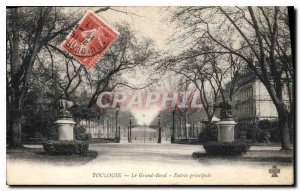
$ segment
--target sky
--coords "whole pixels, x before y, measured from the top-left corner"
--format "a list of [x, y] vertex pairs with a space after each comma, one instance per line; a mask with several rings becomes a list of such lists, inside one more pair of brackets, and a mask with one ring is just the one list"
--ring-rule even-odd
[[122, 23], [126, 22], [131, 26], [133, 30], [137, 32], [141, 35], [153, 39], [157, 47], [163, 49], [166, 44], [165, 42], [172, 33], [173, 33], [174, 29], [169, 23], [163, 21], [169, 13], [166, 11], [167, 7], [112, 7], [113, 10], [109, 10], [98, 14], [103, 20], [110, 24], [117, 23]]
[[[98, 13], [99, 17], [112, 26], [117, 23], [126, 23], [140, 36], [151, 38], [154, 42], [157, 49], [166, 50], [166, 41], [168, 40], [169, 36], [173, 34], [174, 30], [174, 26], [164, 21], [169, 12], [166, 11], [167, 7], [112, 7], [113, 10], [109, 10], [104, 12]], [[134, 116], [137, 120], [138, 124], [144, 124], [149, 125], [151, 122], [159, 113], [160, 107], [152, 107], [149, 109], [132, 109], [131, 111]], [[132, 72], [125, 75], [127, 81], [131, 84], [141, 83], [146, 82], [147, 78], [142, 72], [135, 71], [134, 78]]]

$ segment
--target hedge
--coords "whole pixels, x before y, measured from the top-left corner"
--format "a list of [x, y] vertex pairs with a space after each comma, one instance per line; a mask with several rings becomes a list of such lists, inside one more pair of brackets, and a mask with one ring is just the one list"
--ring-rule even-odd
[[253, 141], [254, 142], [263, 143], [274, 142], [278, 142], [280, 141], [279, 136], [280, 135], [277, 124], [276, 123], [272, 123], [268, 120], [262, 120], [258, 122], [248, 122], [250, 123], [243, 122], [239, 122], [235, 127], [235, 138], [243, 140], [244, 139], [249, 139]]
[[215, 142], [208, 142], [203, 144], [203, 146], [207, 154], [219, 156], [232, 156], [241, 155], [245, 153], [249, 150], [250, 146], [250, 143], [243, 141], [224, 142], [219, 142], [213, 141]]
[[43, 144], [43, 149], [44, 147], [45, 152], [51, 155], [71, 155], [73, 154], [86, 155], [88, 150], [89, 145], [88, 142], [84, 141], [74, 140], [66, 141], [68, 140], [50, 140]]
[[209, 125], [206, 125], [203, 129], [203, 130], [200, 134], [200, 140], [205, 142], [212, 141], [217, 141], [218, 137], [217, 125], [213, 124]]

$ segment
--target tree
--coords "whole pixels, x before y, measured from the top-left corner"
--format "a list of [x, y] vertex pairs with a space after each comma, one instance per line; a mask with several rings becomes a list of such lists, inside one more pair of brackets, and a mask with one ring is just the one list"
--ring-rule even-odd
[[[200, 47], [196, 47], [196, 50], [192, 49], [189, 49], [180, 54], [176, 56], [171, 56], [163, 59], [163, 60], [158, 67], [160, 69], [169, 70], [186, 78], [186, 81], [191, 82], [198, 91], [195, 93], [199, 93], [201, 103], [205, 112], [209, 123], [212, 123], [212, 119], [215, 113], [216, 109], [213, 105], [215, 103], [225, 101], [225, 97], [224, 93], [225, 85], [228, 84], [228, 78], [231, 79], [229, 90], [229, 99], [233, 102], [233, 97], [235, 84], [240, 67], [240, 62], [236, 56], [232, 55], [227, 55], [215, 53], [216, 54], [207, 54], [199, 56], [199, 51]], [[210, 47], [201, 47], [204, 49], [208, 49]]]
[[[200, 46], [209, 44], [214, 47], [214, 51], [208, 50], [200, 50], [198, 56], [203, 55], [219, 53], [226, 54], [231, 54], [240, 57], [251, 69], [266, 88], [278, 112], [278, 127], [281, 133], [281, 143], [282, 149], [289, 149], [290, 147], [288, 124], [289, 112], [294, 112], [288, 109], [284, 99], [284, 78], [293, 87], [294, 71], [294, 66], [292, 60], [287, 9], [283, 7], [213, 7], [184, 7], [174, 11], [171, 21], [177, 22], [179, 27], [185, 27], [186, 39], [192, 39], [191, 46], [196, 44]], [[294, 99], [290, 99], [291, 107], [293, 104]], [[288, 86], [289, 91], [294, 90]], [[287, 74], [282, 73], [287, 70]]]
[[[65, 58], [59, 59], [62, 61], [57, 61], [55, 64], [53, 59], [52, 58], [51, 62], [52, 63], [47, 66], [44, 60], [43, 62], [38, 56], [37, 60], [39, 64], [35, 72], [35, 76], [40, 76], [38, 77], [43, 78], [44, 82], [51, 81], [51, 84], [56, 86], [59, 90], [60, 93], [61, 91], [61, 95], [55, 95], [58, 96], [62, 99], [71, 100], [75, 101], [74, 98], [76, 91], [80, 86], [83, 83], [84, 73], [85, 70], [83, 65], [81, 65], [71, 58]], [[60, 56], [56, 53], [56, 57]]]
[[136, 88], [129, 85], [127, 81], [120, 76], [122, 72], [131, 70], [145, 66], [155, 58], [157, 54], [153, 48], [153, 44], [152, 40], [144, 38], [139, 40], [134, 32], [130, 28], [129, 26], [122, 26], [120, 25], [116, 27], [120, 33], [119, 39], [114, 43], [112, 45], [110, 49], [101, 60], [101, 64], [95, 67], [95, 73], [91, 73], [90, 78], [91, 84], [96, 84], [94, 88], [93, 87], [94, 92], [89, 104], [89, 107], [93, 106], [97, 101], [98, 96], [104, 91], [109, 91], [113, 90], [117, 86], [123, 86], [128, 87], [132, 89], [142, 89], [151, 85], [154, 81], [151, 82], [143, 87]]
[[[71, 16], [67, 16], [62, 12], [62, 8], [46, 7], [40, 7], [36, 8], [32, 7], [28, 8], [11, 8], [7, 9], [7, 33], [6, 31], [7, 39], [7, 87], [8, 93], [7, 97], [8, 129], [8, 145], [15, 146], [21, 145], [21, 124], [23, 103], [28, 91], [31, 87], [29, 82], [32, 76], [32, 71], [38, 55], [40, 54], [41, 50], [45, 48], [45, 45], [55, 39], [64, 35], [78, 23], [79, 19], [76, 14], [71, 14]], [[96, 9], [96, 13], [110, 9], [108, 7]]]

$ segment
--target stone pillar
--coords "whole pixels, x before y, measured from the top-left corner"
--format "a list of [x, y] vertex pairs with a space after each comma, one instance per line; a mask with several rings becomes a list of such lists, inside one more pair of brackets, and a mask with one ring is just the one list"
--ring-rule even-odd
[[218, 141], [223, 142], [233, 142], [234, 140], [234, 130], [236, 123], [236, 122], [231, 119], [229, 120], [222, 120], [216, 123], [217, 124], [218, 132]]
[[58, 131], [58, 139], [61, 140], [72, 140], [74, 139], [74, 135], [73, 131], [76, 123], [74, 122], [72, 118], [62, 118], [55, 121]]

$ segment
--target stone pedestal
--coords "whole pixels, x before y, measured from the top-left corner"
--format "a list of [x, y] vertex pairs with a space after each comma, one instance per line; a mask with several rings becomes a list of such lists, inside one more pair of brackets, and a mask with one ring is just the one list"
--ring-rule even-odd
[[58, 130], [58, 139], [61, 140], [73, 140], [74, 132], [73, 134], [74, 127], [76, 123], [74, 122], [72, 118], [61, 118], [56, 121], [55, 122], [56, 125]]
[[224, 119], [216, 123], [217, 124], [218, 132], [218, 141], [223, 142], [233, 142], [234, 140], [234, 128], [236, 124], [236, 122], [232, 119], [228, 119], [224, 120]]

